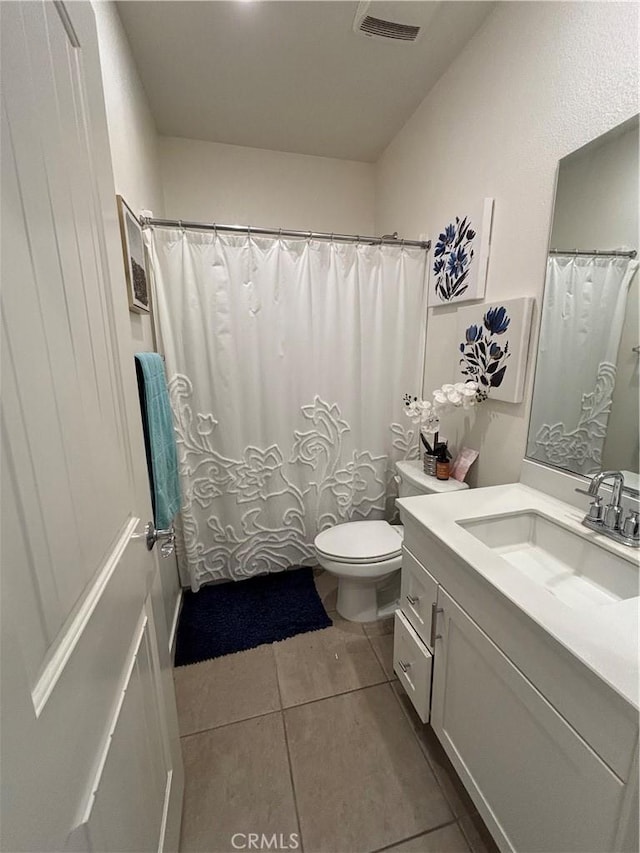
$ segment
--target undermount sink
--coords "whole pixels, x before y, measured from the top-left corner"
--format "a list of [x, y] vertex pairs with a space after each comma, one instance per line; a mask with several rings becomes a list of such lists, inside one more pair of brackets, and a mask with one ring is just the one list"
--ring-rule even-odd
[[459, 521], [458, 524], [504, 559], [519, 573], [534, 582], [569, 607], [583, 609], [609, 604], [639, 596], [639, 572], [638, 565], [565, 528], [537, 512], [527, 511], [516, 513]]

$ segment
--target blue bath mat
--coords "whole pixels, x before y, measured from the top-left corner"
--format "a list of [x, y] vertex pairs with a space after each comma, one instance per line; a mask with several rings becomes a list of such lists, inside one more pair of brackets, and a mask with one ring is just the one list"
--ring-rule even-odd
[[312, 567], [303, 567], [298, 569], [261, 576], [246, 580], [202, 587], [197, 593], [185, 591], [177, 632], [175, 666], [183, 666], [253, 648], [307, 632], [322, 629], [332, 625], [315, 587]]

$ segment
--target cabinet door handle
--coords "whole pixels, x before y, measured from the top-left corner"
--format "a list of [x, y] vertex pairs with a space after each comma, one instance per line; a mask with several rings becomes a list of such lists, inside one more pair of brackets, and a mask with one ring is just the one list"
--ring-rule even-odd
[[415, 606], [418, 602], [419, 601], [419, 597], [415, 597], [407, 593], [406, 598], [407, 600], [411, 606]]
[[406, 674], [411, 665], [410, 663], [406, 663], [399, 659], [398, 663], [401, 669]]
[[438, 608], [436, 602], [433, 602], [431, 608], [431, 623], [430, 644], [432, 648], [435, 646], [435, 641], [443, 636], [440, 634], [436, 634], [437, 626], [437, 614], [442, 613], [444, 608]]

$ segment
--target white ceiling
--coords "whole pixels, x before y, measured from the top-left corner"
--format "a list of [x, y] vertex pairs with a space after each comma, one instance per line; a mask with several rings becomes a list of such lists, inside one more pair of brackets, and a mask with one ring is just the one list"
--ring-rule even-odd
[[367, 14], [404, 23], [424, 23], [422, 34], [414, 44], [374, 40], [352, 31], [358, 2], [291, 0], [287, 2], [226, 0], [159, 2], [152, 0], [129, 0], [117, 4], [160, 134], [276, 150], [374, 162], [493, 8], [493, 2], [400, 2], [372, 2]]

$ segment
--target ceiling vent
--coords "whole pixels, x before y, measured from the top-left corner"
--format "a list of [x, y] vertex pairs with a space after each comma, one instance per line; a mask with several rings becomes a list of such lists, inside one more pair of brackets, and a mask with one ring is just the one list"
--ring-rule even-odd
[[[420, 36], [422, 29], [421, 22], [410, 19], [416, 16], [406, 9], [414, 5], [409, 3], [385, 2], [373, 2], [359, 2], [354, 21], [353, 28], [356, 33], [374, 39], [399, 42], [415, 42]], [[371, 11], [381, 12], [377, 15], [367, 14]], [[404, 14], [397, 14], [401, 6]], [[389, 20], [400, 16], [403, 20]], [[376, 9], [371, 9], [372, 4]], [[415, 4], [416, 7], [423, 4]]]
[[420, 31], [420, 27], [387, 21], [371, 16], [365, 16], [360, 24], [359, 31], [369, 36], [374, 36], [380, 38], [401, 40], [404, 41], [415, 41]]

